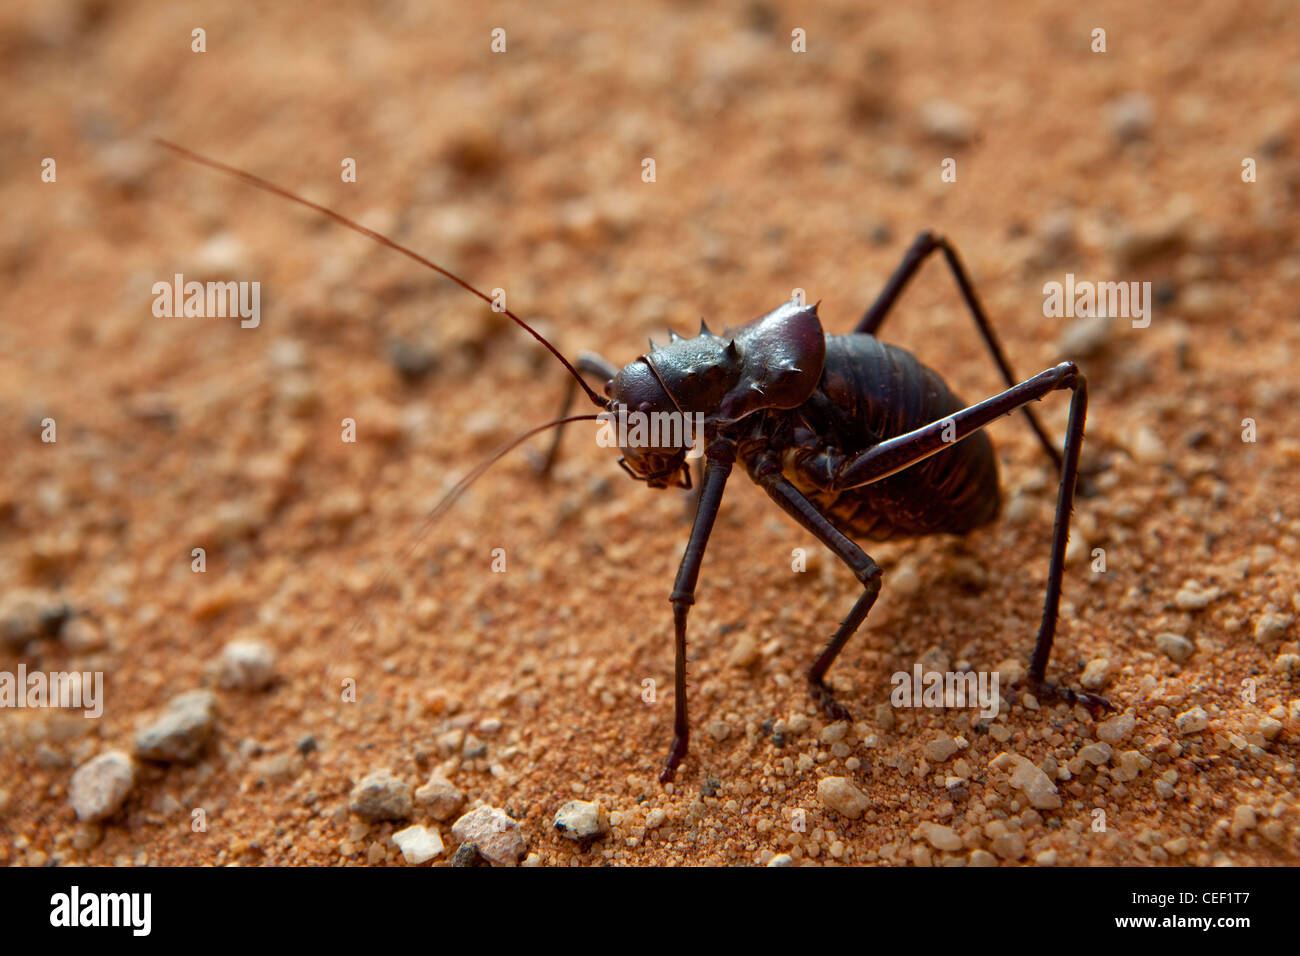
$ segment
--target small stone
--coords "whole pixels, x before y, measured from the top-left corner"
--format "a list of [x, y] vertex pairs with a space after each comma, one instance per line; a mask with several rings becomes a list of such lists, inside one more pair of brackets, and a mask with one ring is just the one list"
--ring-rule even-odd
[[917, 828], [921, 836], [937, 850], [955, 852], [963, 848], [962, 840], [953, 828], [931, 822], [924, 822]]
[[1097, 737], [1101, 740], [1112, 745], [1120, 743], [1127, 739], [1136, 727], [1136, 718], [1130, 713], [1124, 713], [1103, 722], [1097, 725]]
[[406, 383], [414, 385], [426, 377], [436, 364], [437, 357], [433, 349], [421, 344], [402, 339], [398, 339], [389, 343], [388, 356], [390, 363]]
[[1186, 735], [1197, 733], [1206, 729], [1209, 723], [1208, 715], [1203, 708], [1198, 705], [1176, 716], [1176, 724], [1179, 734]]
[[1257, 825], [1257, 815], [1254, 809], [1248, 805], [1241, 805], [1235, 808], [1231, 825], [1231, 834], [1235, 840], [1247, 831], [1255, 829]]
[[1157, 648], [1171, 660], [1177, 663], [1183, 663], [1194, 653], [1195, 647], [1191, 641], [1180, 635], [1169, 632], [1157, 634], [1155, 641]]
[[467, 760], [472, 760], [481, 758], [486, 756], [488, 751], [488, 747], [486, 743], [473, 734], [466, 734], [462, 746], [462, 757]]
[[1088, 662], [1080, 679], [1081, 685], [1090, 690], [1100, 690], [1108, 684], [1110, 679], [1110, 661], [1105, 658], [1095, 658]]
[[874, 721], [879, 728], [887, 733], [895, 727], [896, 719], [894, 709], [890, 703], [880, 703], [874, 709]]
[[792, 867], [794, 864], [793, 858], [788, 854], [782, 853], [774, 856], [767, 864], [768, 867]]
[[1275, 740], [1279, 735], [1283, 727], [1282, 721], [1269, 716], [1261, 719], [1259, 727], [1260, 732], [1266, 740]]
[[1034, 858], [1036, 864], [1040, 866], [1052, 866], [1056, 865], [1058, 857], [1057, 851], [1053, 849], [1048, 849], [1037, 854]]
[[831, 723], [822, 729], [820, 735], [820, 739], [823, 743], [830, 744], [834, 744], [844, 739], [849, 729], [849, 722], [842, 720]]
[[888, 586], [890, 590], [905, 596], [917, 593], [920, 589], [922, 583], [921, 578], [915, 567], [910, 564], [906, 564], [899, 567], [890, 573], [888, 577]]
[[661, 808], [653, 808], [647, 813], [645, 825], [647, 830], [653, 830], [663, 824], [667, 816], [666, 811]]
[[811, 722], [807, 715], [800, 713], [793, 713], [787, 721], [787, 726], [790, 732], [797, 735], [807, 732], [811, 726]]
[[465, 843], [458, 847], [453, 856], [451, 862], [451, 867], [491, 867], [490, 861], [484, 857], [477, 846], [472, 843]]
[[1163, 845], [1166, 852], [1173, 856], [1180, 856], [1186, 853], [1190, 846], [1190, 840], [1184, 836], [1170, 840]]
[[708, 731], [713, 738], [719, 742], [725, 741], [731, 733], [731, 726], [724, 720], [713, 720], [708, 725]]
[[1094, 766], [1099, 766], [1108, 762], [1113, 754], [1113, 749], [1108, 743], [1100, 742], [1084, 746], [1078, 751], [1077, 756]]
[[441, 854], [444, 850], [443, 842], [437, 832], [420, 825], [414, 825], [393, 833], [392, 839], [402, 853], [407, 863], [417, 865], [425, 863]]
[[1254, 638], [1257, 643], [1266, 644], [1281, 639], [1293, 620], [1293, 615], [1284, 615], [1271, 612], [1261, 615], [1257, 620], [1254, 632]]
[[255, 781], [270, 783], [283, 783], [292, 780], [302, 771], [304, 763], [301, 755], [291, 752], [269, 756], [253, 762], [251, 768]]
[[599, 803], [577, 800], [566, 803], [555, 816], [554, 826], [561, 836], [577, 841], [596, 839], [609, 831], [609, 821], [606, 812]]
[[1005, 660], [997, 665], [995, 669], [999, 676], [999, 685], [1008, 687], [1019, 683], [1024, 678], [1026, 671], [1024, 664], [1018, 659], [1013, 658]]
[[494, 864], [514, 867], [526, 852], [526, 846], [518, 825], [503, 809], [487, 806], [481, 806], [459, 818], [453, 825], [451, 830], [453, 838], [461, 843], [473, 843], [481, 854]]
[[81, 766], [73, 773], [69, 787], [69, 800], [79, 820], [89, 823], [97, 822], [108, 818], [118, 811], [134, 787], [135, 779], [135, 766], [129, 756], [119, 751], [108, 751], [98, 755]]
[[76, 616], [67, 621], [60, 632], [60, 639], [64, 646], [74, 653], [83, 654], [105, 649], [109, 645], [100, 626], [86, 616]]
[[1278, 655], [1272, 666], [1274, 672], [1293, 676], [1300, 675], [1300, 655], [1292, 653], [1285, 652]]
[[970, 865], [978, 867], [992, 867], [997, 866], [997, 858], [991, 853], [982, 849], [973, 850], [970, 856]]
[[819, 780], [817, 792], [818, 798], [823, 805], [843, 816], [854, 819], [860, 818], [870, 804], [866, 795], [845, 777], [827, 777]]
[[387, 769], [376, 769], [363, 778], [352, 788], [348, 810], [368, 821], [401, 821], [410, 817], [413, 807], [411, 789], [409, 785], [395, 776]]
[[951, 737], [940, 737], [925, 746], [924, 753], [927, 760], [935, 764], [942, 763], [951, 757], [959, 749], [956, 743]]
[[435, 771], [426, 783], [417, 789], [414, 794], [415, 801], [426, 808], [430, 815], [436, 820], [443, 821], [452, 817], [461, 808], [466, 795], [439, 771]]
[[1175, 595], [1175, 604], [1180, 610], [1191, 611], [1203, 609], [1220, 597], [1222, 593], [1217, 589], [1210, 589], [1202, 590], [1196, 582], [1187, 581]]
[[71, 612], [69, 606], [53, 592], [39, 589], [23, 588], [6, 592], [0, 599], [0, 643], [18, 647], [36, 639], [56, 636]]
[[1019, 860], [1025, 855], [1025, 841], [1023, 835], [1017, 832], [1007, 832], [995, 837], [992, 842], [992, 852], [1000, 858], [1006, 860]]
[[970, 112], [964, 107], [951, 101], [942, 99], [934, 99], [922, 104], [919, 113], [921, 127], [928, 136], [944, 144], [958, 146], [970, 143], [974, 133], [974, 123]]
[[238, 638], [227, 643], [221, 653], [218, 665], [219, 684], [224, 688], [252, 691], [261, 691], [274, 681], [275, 653], [270, 646], [261, 640], [250, 638]]
[[216, 697], [211, 691], [197, 690], [178, 695], [171, 700], [163, 714], [154, 722], [137, 733], [135, 740], [135, 754], [142, 759], [167, 763], [173, 762], [192, 763], [197, 761], [212, 734], [216, 707]]
[[1130, 438], [1128, 444], [1128, 449], [1134, 460], [1140, 464], [1154, 467], [1166, 464], [1168, 460], [1168, 451], [1164, 442], [1156, 432], [1149, 427], [1144, 426], [1137, 429]]
[[1151, 100], [1144, 93], [1132, 92], [1121, 95], [1109, 104], [1110, 119], [1113, 133], [1122, 142], [1130, 142], [1146, 138], [1153, 124], [1154, 110]]
[[1020, 755], [1009, 755], [1015, 767], [1010, 780], [1011, 786], [1022, 791], [1029, 800], [1032, 806], [1038, 809], [1057, 809], [1061, 807], [1061, 801], [1056, 786], [1045, 772], [1031, 761]]
[[757, 639], [752, 633], [742, 632], [737, 639], [728, 656], [728, 661], [731, 666], [741, 669], [748, 669], [757, 663], [761, 656], [761, 647]]

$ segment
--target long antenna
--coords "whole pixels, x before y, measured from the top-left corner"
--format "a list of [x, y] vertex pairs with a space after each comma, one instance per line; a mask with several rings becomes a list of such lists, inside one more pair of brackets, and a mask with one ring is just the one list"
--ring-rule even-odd
[[[412, 259], [451, 280], [496, 309], [494, 300], [462, 278], [395, 241], [340, 214], [294, 193], [256, 175], [209, 158], [164, 139], [155, 137], [155, 143], [186, 159], [220, 171], [261, 189], [316, 211], [357, 232]], [[502, 312], [531, 335], [555, 356], [582, 388], [593, 403], [603, 409], [608, 407], [608, 401], [600, 397], [586, 382], [577, 370], [546, 338], [508, 309], [501, 308]]]

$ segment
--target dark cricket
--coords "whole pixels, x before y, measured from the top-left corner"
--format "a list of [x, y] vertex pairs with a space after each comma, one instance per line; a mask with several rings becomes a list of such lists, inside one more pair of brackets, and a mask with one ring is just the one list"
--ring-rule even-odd
[[[809, 692], [830, 720], [850, 716], [824, 681], [828, 670], [869, 613], [882, 588], [882, 570], [849, 536], [877, 541], [934, 534], [962, 535], [993, 522], [1000, 512], [1001, 492], [993, 446], [983, 428], [1020, 408], [1060, 475], [1042, 617], [1027, 671], [1027, 687], [1036, 694], [1099, 710], [1112, 709], [1108, 700], [1046, 680], [1056, 625], [1087, 407], [1087, 381], [1073, 362], [1064, 362], [1022, 381], [1014, 375], [958, 254], [945, 238], [923, 231], [851, 334], [826, 334], [815, 305], [793, 300], [746, 324], [714, 335], [704, 323], [694, 338], [677, 337], [621, 368], [592, 352], [571, 363], [543, 336], [508, 309], [500, 310], [545, 346], [572, 375], [561, 418], [528, 431], [493, 454], [453, 488], [424, 523], [424, 532], [495, 460], [543, 430], [597, 417], [566, 414], [578, 387], [604, 412], [703, 414], [704, 464], [691, 532], [671, 593], [675, 628], [675, 736], [659, 780], [669, 783], [688, 751], [689, 731], [686, 678], [687, 621], [707, 544], [736, 461], [778, 505], [846, 565], [864, 589], [807, 673]], [[879, 329], [922, 263], [940, 251], [1008, 389], [973, 405], [960, 400], [937, 373], [905, 350], [879, 341]], [[159, 140], [174, 153], [306, 206], [438, 272], [491, 305], [493, 299], [457, 275], [379, 233], [250, 173]], [[687, 447], [621, 448], [623, 470], [652, 487], [692, 488]], [[1060, 389], [1072, 393], [1063, 453], [1057, 450], [1028, 405]], [[547, 472], [558, 456], [559, 433], [541, 468]], [[604, 381], [603, 400], [582, 376]]]

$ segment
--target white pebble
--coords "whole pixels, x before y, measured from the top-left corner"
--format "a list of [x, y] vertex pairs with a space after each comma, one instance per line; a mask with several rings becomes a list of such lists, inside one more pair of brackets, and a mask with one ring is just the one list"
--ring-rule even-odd
[[418, 865], [426, 862], [441, 854], [445, 848], [438, 833], [420, 825], [413, 825], [393, 834], [392, 839], [402, 853], [407, 863]]
[[474, 843], [484, 857], [494, 864], [509, 866], [515, 866], [526, 851], [526, 846], [518, 825], [503, 809], [486, 806], [481, 806], [458, 819], [452, 826], [452, 836], [459, 843]]
[[841, 815], [854, 819], [860, 818], [870, 804], [866, 795], [845, 777], [826, 777], [819, 781], [817, 793], [818, 798], [823, 805]]
[[86, 822], [97, 822], [112, 816], [122, 805], [133, 788], [135, 780], [135, 765], [129, 756], [119, 751], [108, 751], [98, 755], [77, 769], [72, 776], [69, 788], [69, 800], [79, 820]]
[[576, 841], [595, 838], [603, 835], [609, 831], [609, 821], [606, 812], [599, 803], [576, 800], [564, 804], [556, 815], [554, 822], [555, 829], [564, 837]]
[[224, 688], [257, 691], [267, 688], [274, 680], [275, 652], [266, 642], [251, 638], [238, 638], [227, 643], [221, 653], [219, 664], [219, 684]]

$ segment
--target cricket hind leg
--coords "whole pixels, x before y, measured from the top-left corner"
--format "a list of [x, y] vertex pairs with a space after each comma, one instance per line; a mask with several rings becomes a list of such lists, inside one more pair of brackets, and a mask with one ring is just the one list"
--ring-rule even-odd
[[864, 589], [807, 674], [809, 692], [827, 718], [833, 720], [852, 719], [848, 710], [836, 700], [832, 691], [825, 683], [825, 675], [848, 641], [862, 624], [878, 597], [882, 584], [882, 572], [871, 557], [840, 531], [800, 492], [772, 466], [771, 470], [759, 472], [755, 478], [770, 497], [850, 568]]
[[989, 423], [1055, 391], [1067, 389], [1072, 392], [1050, 554], [1043, 614], [1028, 672], [1029, 686], [1041, 694], [1096, 709], [1112, 709], [1106, 698], [1057, 686], [1045, 678], [1058, 620], [1066, 548], [1087, 410], [1087, 381], [1074, 364], [1067, 361], [953, 415], [878, 444], [854, 456], [815, 464], [809, 473], [825, 475], [827, 491], [840, 491], [865, 486], [911, 467], [986, 427]]
[[[918, 235], [882, 291], [855, 328], [855, 332], [874, 336], [912, 278], [928, 258], [936, 251], [942, 252], [969, 312], [1007, 386], [1014, 387], [1020, 379], [1014, 375], [963, 264], [956, 251], [944, 236], [925, 231]], [[1062, 468], [1062, 457], [1031, 410], [1026, 406], [1023, 411], [1039, 441], [1058, 471]]]

